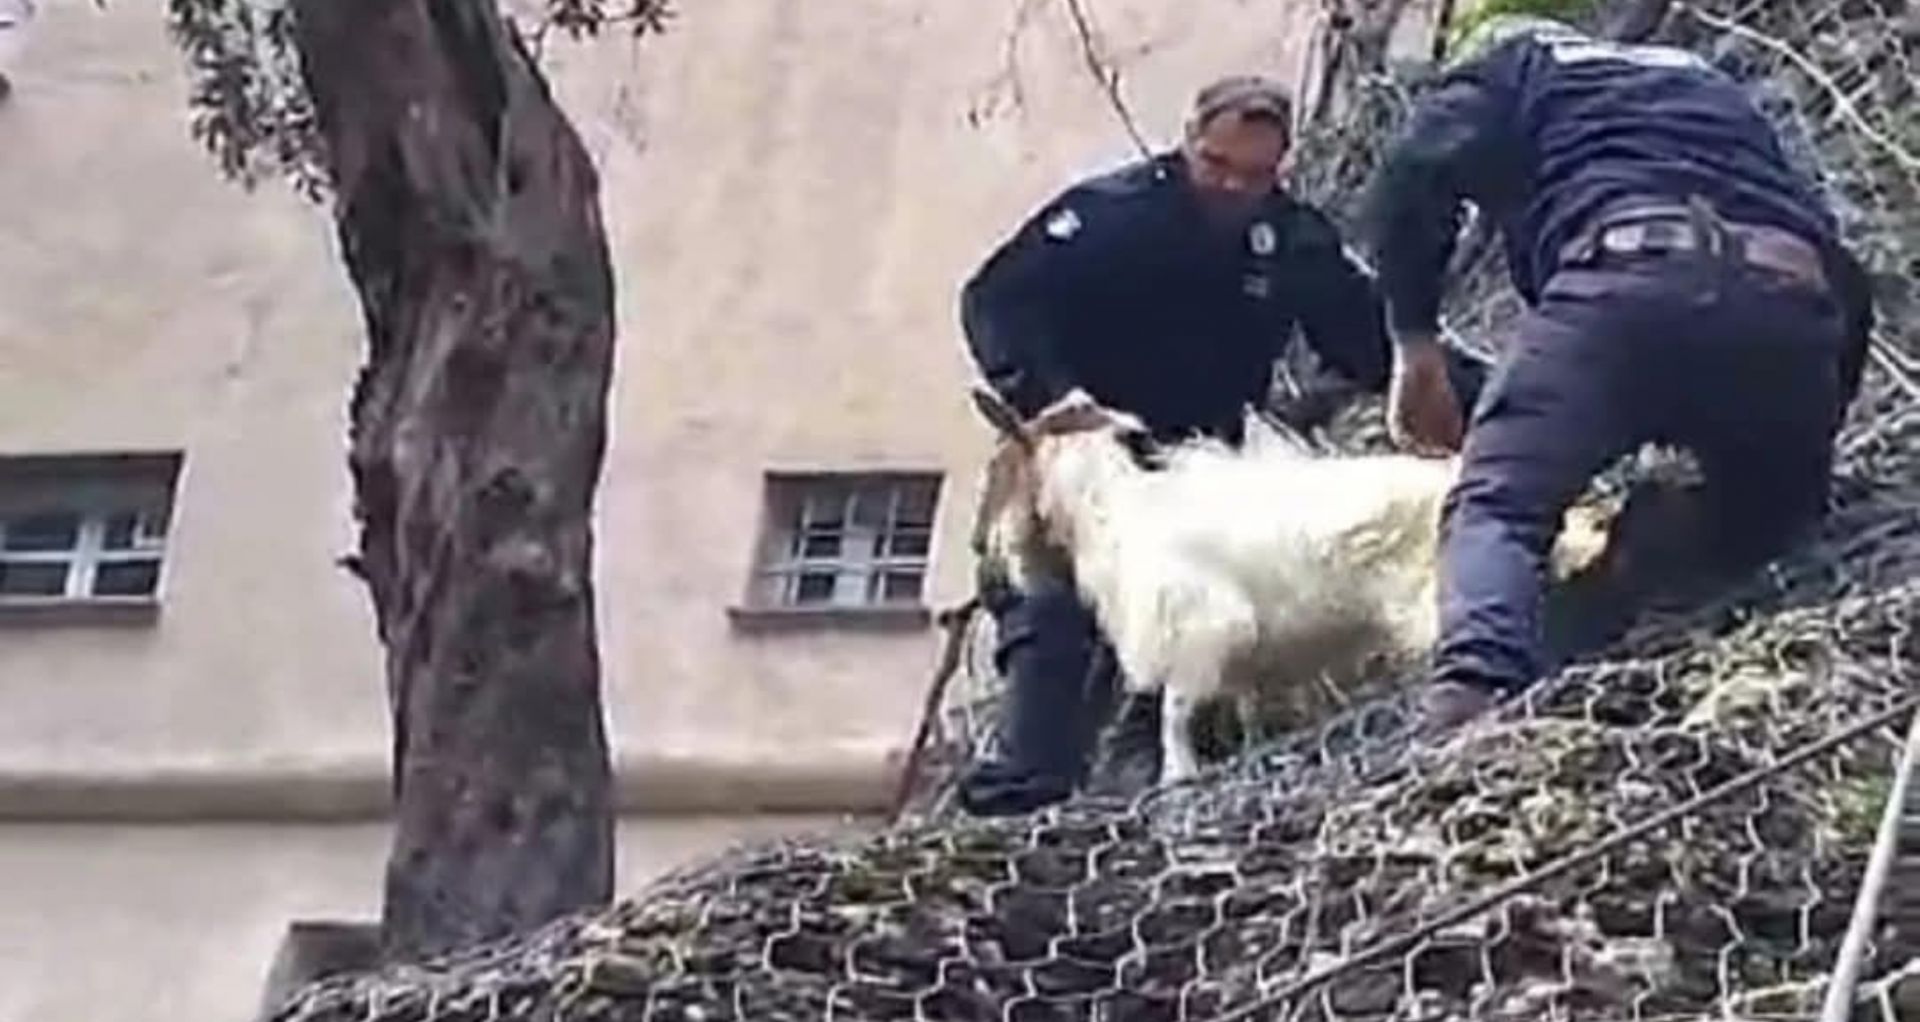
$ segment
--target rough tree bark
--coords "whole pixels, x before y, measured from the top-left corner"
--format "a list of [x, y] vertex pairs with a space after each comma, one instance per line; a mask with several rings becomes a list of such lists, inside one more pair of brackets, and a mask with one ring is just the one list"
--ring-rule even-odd
[[614, 326], [611, 273], [592, 163], [526, 49], [489, 0], [297, 0], [295, 35], [336, 195], [334, 214], [345, 261], [361, 300], [370, 349], [353, 394], [350, 465], [361, 532], [353, 568], [369, 586], [385, 651], [392, 714], [396, 828], [385, 886], [381, 941], [388, 960], [412, 958], [526, 929], [612, 896], [611, 774], [601, 708], [591, 572], [590, 512], [602, 458]]

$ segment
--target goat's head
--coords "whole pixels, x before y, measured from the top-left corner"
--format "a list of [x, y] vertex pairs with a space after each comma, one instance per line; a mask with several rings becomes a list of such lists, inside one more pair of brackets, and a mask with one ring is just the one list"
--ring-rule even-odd
[[1025, 422], [1017, 411], [991, 390], [977, 385], [971, 395], [977, 410], [1000, 435], [1000, 441], [988, 463], [975, 521], [973, 547], [983, 558], [997, 562], [996, 568], [1018, 575], [1030, 570], [1065, 571], [1065, 554], [1041, 526], [1036, 509], [1037, 460], [1046, 444], [1056, 439], [1100, 433], [1131, 447], [1149, 434], [1138, 417], [1102, 406], [1083, 390], [1073, 390]]

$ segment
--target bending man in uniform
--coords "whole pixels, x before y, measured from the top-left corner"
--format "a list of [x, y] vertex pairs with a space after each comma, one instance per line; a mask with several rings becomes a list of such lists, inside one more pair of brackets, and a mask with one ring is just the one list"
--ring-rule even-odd
[[[1371, 281], [1346, 255], [1340, 235], [1324, 215], [1280, 190], [1277, 171], [1289, 147], [1290, 103], [1283, 89], [1261, 78], [1233, 77], [1214, 82], [1195, 96], [1181, 147], [1071, 185], [1036, 212], [993, 252], [962, 290], [961, 316], [970, 351], [986, 381], [1021, 414], [1030, 417], [1074, 388], [1139, 417], [1161, 441], [1205, 433], [1238, 444], [1246, 407], [1263, 403], [1278, 358], [1297, 324], [1319, 357], [1355, 387], [1384, 392], [1391, 360], [1382, 307]], [[1092, 745], [1115, 690], [1111, 676], [1089, 680], [1100, 638], [1090, 613], [1069, 588], [1021, 593], [990, 585], [983, 602], [998, 624], [997, 664], [1009, 687], [1000, 735], [1004, 758], [977, 764], [962, 781], [961, 803], [976, 815], [1019, 813], [1066, 798], [1082, 780]], [[1157, 700], [1131, 701], [1117, 752], [1130, 759], [1127, 743], [1157, 743]], [[1477, 362], [1452, 362], [1455, 387], [1478, 388]]]
[[[1430, 730], [1450, 730], [1537, 679], [1541, 565], [1563, 510], [1606, 463], [1650, 440], [1690, 447], [1705, 473], [1708, 557], [1716, 573], [1746, 570], [1779, 552], [1826, 508], [1834, 433], [1858, 384], [1872, 310], [1864, 271], [1838, 243], [1834, 219], [1736, 82], [1684, 50], [1598, 41], [1555, 21], [1495, 17], [1463, 46], [1455, 65], [1418, 108], [1375, 180], [1370, 214], [1396, 355], [1390, 414], [1399, 442], [1430, 451], [1460, 448], [1462, 409], [1471, 408], [1460, 478], [1446, 503], [1440, 558], [1440, 634], [1423, 709]], [[1451, 391], [1434, 338], [1442, 281], [1462, 200], [1471, 200], [1501, 228], [1515, 286], [1529, 307], [1476, 404], [1460, 401]]]

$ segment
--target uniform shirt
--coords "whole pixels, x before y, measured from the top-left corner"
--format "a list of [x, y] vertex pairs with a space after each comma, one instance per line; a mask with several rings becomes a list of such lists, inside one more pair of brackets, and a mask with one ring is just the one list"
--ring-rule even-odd
[[1471, 199], [1501, 227], [1515, 287], [1531, 305], [1562, 254], [1601, 210], [1625, 200], [1707, 198], [1729, 219], [1784, 228], [1823, 248], [1832, 247], [1836, 225], [1811, 183], [1790, 165], [1773, 130], [1736, 81], [1687, 51], [1671, 47], [1630, 45], [1580, 36], [1539, 35], [1514, 39], [1446, 75], [1419, 107], [1376, 179], [1368, 219], [1381, 256], [1380, 273], [1394, 328], [1410, 333], [1431, 332], [1437, 320], [1444, 267], [1452, 251], [1459, 200]]
[[1245, 229], [1229, 233], [1206, 224], [1176, 153], [1165, 153], [1075, 183], [1036, 211], [1000, 244], [962, 289], [961, 314], [969, 348], [990, 386], [1028, 417], [1076, 386], [1109, 405], [1134, 413], [1161, 438], [1194, 432], [1236, 438], [1244, 406], [1264, 400], [1275, 362], [1297, 323], [1320, 358], [1354, 383], [1377, 391], [1384, 387], [1391, 359], [1383, 311], [1371, 278], [1348, 258], [1336, 229], [1324, 215], [1274, 189]]

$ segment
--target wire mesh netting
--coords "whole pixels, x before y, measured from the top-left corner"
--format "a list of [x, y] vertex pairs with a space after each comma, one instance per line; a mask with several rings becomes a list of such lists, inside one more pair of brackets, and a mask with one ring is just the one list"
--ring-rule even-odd
[[[1920, 394], [1914, 382], [1920, 330], [1912, 305], [1920, 222], [1920, 123], [1913, 112], [1920, 13], [1895, 0], [1718, 0], [1677, 5], [1665, 32], [1752, 83], [1802, 159], [1818, 172], [1880, 288], [1882, 327], [1862, 392], [1841, 439], [1835, 507], [1818, 536], [1740, 586], [1650, 607], [1626, 634], [1569, 665], [1484, 724], [1438, 744], [1410, 736], [1404, 698], [1355, 707], [1319, 729], [1240, 751], [1191, 785], [1123, 798], [1089, 796], [1024, 818], [982, 821], [960, 818], [946, 795], [954, 764], [986, 751], [995, 693], [986, 627], [968, 634], [968, 664], [935, 729], [934, 779], [904, 822], [860, 840], [794, 840], [743, 847], [661, 880], [612, 910], [430, 964], [328, 981], [298, 993], [279, 1020], [730, 1019], [1208, 1020], [1222, 1016], [1351, 1020], [1809, 1018], [1844, 931], [1887, 784], [1898, 724], [1692, 812], [1668, 830], [1623, 843], [1377, 961], [1279, 999], [1289, 985], [1384, 939], [1422, 932], [1442, 913], [1513, 878], [1599, 846], [1602, 839], [1884, 709], [1916, 688], [1914, 624], [1920, 602]], [[1359, 75], [1347, 101], [1303, 138], [1302, 190], [1343, 212], [1413, 93], [1392, 74]], [[1902, 977], [1920, 951], [1920, 928], [1896, 917], [1875, 934], [1859, 1018], [1920, 1018], [1920, 986]], [[1467, 336], [1495, 334], [1517, 308], [1491, 249], [1470, 265], [1449, 314]], [[1361, 401], [1329, 433], [1344, 450], [1383, 446], [1377, 403]]]

